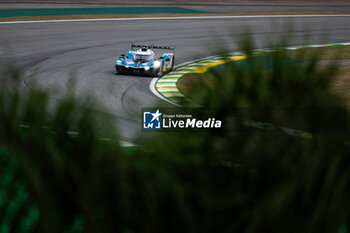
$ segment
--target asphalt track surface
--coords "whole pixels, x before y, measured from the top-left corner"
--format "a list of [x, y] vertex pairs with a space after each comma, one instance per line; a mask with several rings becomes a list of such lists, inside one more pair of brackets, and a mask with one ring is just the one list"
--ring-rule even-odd
[[64, 91], [72, 88], [69, 84], [70, 77], [75, 76], [76, 84], [75, 90], [78, 95], [93, 95], [115, 119], [122, 139], [132, 141], [141, 132], [141, 108], [154, 106], [169, 106], [169, 104], [159, 99], [150, 91], [149, 87], [152, 77], [115, 75], [114, 71], [115, 57], [129, 50], [131, 42], [166, 45], [176, 45], [176, 64], [187, 62], [194, 59], [215, 54], [215, 49], [224, 44], [229, 51], [239, 51], [237, 40], [243, 36], [247, 28], [254, 34], [254, 39], [258, 48], [269, 47], [269, 42], [290, 34], [290, 45], [348, 42], [350, 37], [350, 17], [337, 16], [339, 17], [321, 16], [323, 17], [296, 17], [291, 18], [275, 17], [253, 18], [193, 19], [167, 19], [155, 20], [148, 19], [117, 21], [28, 23], [24, 24], [0, 24], [0, 52], [1, 64], [12, 61], [24, 70], [26, 75], [23, 81], [24, 89], [36, 85], [59, 90], [53, 93], [53, 99], [59, 99]]

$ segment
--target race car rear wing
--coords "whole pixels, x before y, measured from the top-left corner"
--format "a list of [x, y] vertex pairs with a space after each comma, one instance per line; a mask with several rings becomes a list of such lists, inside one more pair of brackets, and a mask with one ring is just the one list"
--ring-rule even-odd
[[146, 45], [134, 44], [132, 42], [131, 46], [131, 50], [133, 50], [135, 48], [153, 49], [160, 49], [171, 50], [175, 51], [175, 47], [173, 46], [166, 46], [152, 45], [154, 44], [150, 45], [148, 45], [144, 44]]

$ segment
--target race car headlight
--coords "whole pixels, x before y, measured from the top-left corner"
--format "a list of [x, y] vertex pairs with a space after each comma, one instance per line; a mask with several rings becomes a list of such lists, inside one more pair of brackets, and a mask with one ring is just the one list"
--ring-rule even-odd
[[147, 71], [151, 68], [149, 67], [146, 67], [144, 68], [146, 72]]
[[161, 63], [158, 61], [154, 61], [153, 66], [156, 68], [160, 67]]
[[118, 64], [122, 65], [122, 61], [121, 60], [117, 60], [117, 64]]

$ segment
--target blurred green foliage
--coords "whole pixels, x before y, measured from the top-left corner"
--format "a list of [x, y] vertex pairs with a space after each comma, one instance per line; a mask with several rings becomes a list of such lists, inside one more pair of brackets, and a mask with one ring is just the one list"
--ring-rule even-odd
[[[107, 115], [93, 109], [97, 108], [90, 99], [77, 99], [72, 92], [52, 106], [48, 92], [37, 88], [22, 90], [18, 84], [21, 74], [13, 68], [2, 79], [3, 87], [0, 91], [0, 176], [0, 232], [7, 232], [153, 232], [201, 232], [286, 232], [347, 232], [350, 213], [350, 182], [348, 130], [334, 131], [318, 130], [325, 124], [334, 124], [334, 119], [329, 115], [309, 114], [308, 109], [332, 107], [343, 111], [346, 123], [349, 118], [341, 98], [331, 92], [330, 87], [336, 67], [331, 66], [321, 72], [317, 67], [317, 56], [313, 56], [310, 62], [305, 64], [287, 62], [285, 50], [277, 50], [273, 55], [273, 68], [270, 72], [263, 71], [261, 62], [252, 56], [253, 47], [250, 41], [246, 41], [241, 45], [248, 57], [245, 71], [232, 63], [224, 69], [213, 73], [216, 78], [213, 86], [198, 90], [196, 100], [210, 108], [209, 115], [218, 119], [238, 115], [244, 118], [254, 118], [282, 126], [293, 126], [313, 133], [313, 137], [308, 139], [287, 135], [281, 130], [269, 131], [261, 130], [241, 131], [241, 121], [232, 121], [225, 126], [227, 130], [203, 133], [159, 133], [152, 137], [140, 138], [135, 143], [146, 146], [148, 150], [136, 150], [132, 153], [124, 153], [119, 144], [112, 120]], [[306, 111], [291, 111], [296, 108], [306, 109]], [[235, 110], [246, 109], [243, 113]]]

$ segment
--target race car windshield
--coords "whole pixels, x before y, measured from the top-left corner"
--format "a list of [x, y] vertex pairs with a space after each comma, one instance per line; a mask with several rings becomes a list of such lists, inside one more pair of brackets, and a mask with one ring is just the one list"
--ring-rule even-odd
[[150, 61], [154, 58], [153, 57], [152, 55], [143, 55], [135, 54], [134, 60]]

